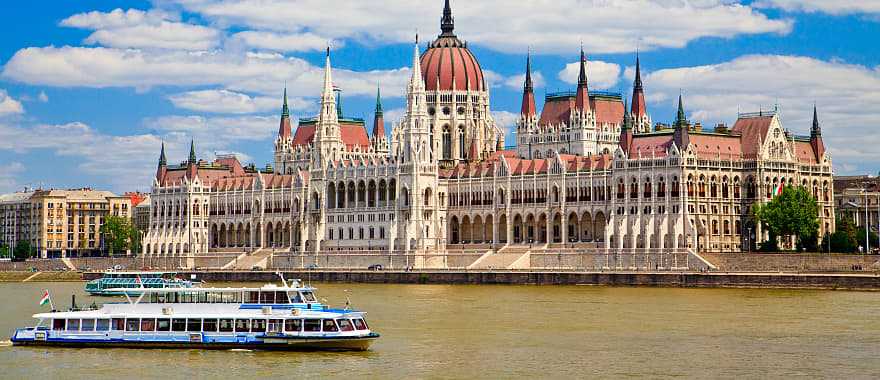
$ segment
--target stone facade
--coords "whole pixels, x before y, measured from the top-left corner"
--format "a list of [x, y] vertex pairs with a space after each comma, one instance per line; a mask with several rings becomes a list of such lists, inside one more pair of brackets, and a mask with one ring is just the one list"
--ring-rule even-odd
[[700, 251], [735, 252], [768, 236], [751, 222], [751, 205], [769, 200], [778, 186], [805, 186], [820, 202], [821, 233], [835, 229], [831, 162], [823, 144], [816, 114], [810, 137], [799, 137], [782, 128], [776, 113], [741, 114], [733, 127], [706, 130], [686, 119], [681, 98], [675, 124], [652, 126], [645, 104], [638, 59], [631, 108], [624, 103], [620, 94], [590, 92], [586, 75], [586, 56], [581, 52], [581, 73], [576, 92], [548, 96], [538, 117], [528, 60], [516, 149], [503, 150], [504, 134], [491, 117], [489, 92], [478, 63], [463, 41], [454, 36], [451, 9], [444, 9], [442, 32], [423, 54], [415, 47], [404, 115], [385, 136], [381, 102], [377, 100], [372, 137], [363, 120], [343, 117], [328, 53], [320, 109], [316, 118], [301, 120], [294, 132], [285, 98], [275, 149], [275, 165], [262, 169], [242, 166], [234, 157], [221, 157], [213, 162], [199, 161], [191, 148], [190, 158], [178, 166], [167, 166], [163, 148], [151, 197], [152, 214], [144, 248], [148, 255], [194, 256], [205, 252], [280, 251], [316, 255], [333, 251], [357, 251], [361, 254], [406, 255], [476, 251], [486, 252], [571, 249], [604, 253], [664, 250], [675, 253]]

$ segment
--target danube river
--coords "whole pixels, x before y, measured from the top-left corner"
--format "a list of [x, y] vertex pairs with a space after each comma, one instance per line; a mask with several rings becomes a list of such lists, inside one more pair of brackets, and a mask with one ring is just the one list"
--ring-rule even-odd
[[[370, 326], [383, 335], [368, 353], [321, 353], [166, 350], [19, 348], [4, 344], [0, 349], [0, 378], [27, 379], [213, 378], [378, 378], [610, 378], [635, 377], [738, 378], [793, 377], [880, 378], [880, 293], [794, 290], [731, 289], [625, 288], [573, 286], [486, 286], [317, 284], [320, 296], [335, 305], [342, 305], [348, 293], [355, 307], [367, 310]], [[42, 310], [37, 304], [41, 288], [49, 288], [58, 307], [68, 307], [70, 294], [76, 292], [79, 305], [91, 303], [93, 299], [84, 295], [81, 283], [0, 283], [0, 329], [7, 337], [17, 325], [32, 324], [31, 314]]]

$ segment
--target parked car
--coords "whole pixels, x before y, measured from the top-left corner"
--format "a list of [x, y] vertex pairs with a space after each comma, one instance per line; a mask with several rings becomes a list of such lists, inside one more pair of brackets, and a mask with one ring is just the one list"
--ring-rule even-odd
[[255, 266], [252, 266], [251, 270], [254, 271], [260, 271], [264, 270], [263, 268], [257, 265], [253, 265]]
[[383, 270], [383, 265], [379, 264], [373, 264], [368, 267], [368, 270], [375, 271], [379, 271]]
[[313, 263], [306, 266], [305, 269], [310, 270], [315, 270], [319, 268], [318, 264], [314, 263]]
[[115, 270], [121, 270], [125, 268], [120, 264], [116, 264], [118, 265], [114, 265], [113, 268]]

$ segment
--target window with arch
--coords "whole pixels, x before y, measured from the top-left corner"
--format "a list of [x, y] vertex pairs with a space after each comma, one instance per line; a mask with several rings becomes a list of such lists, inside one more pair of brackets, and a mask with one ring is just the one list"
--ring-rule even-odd
[[444, 125], [442, 133], [442, 155], [443, 159], [451, 159], [452, 149], [452, 139], [450, 130], [448, 125]]

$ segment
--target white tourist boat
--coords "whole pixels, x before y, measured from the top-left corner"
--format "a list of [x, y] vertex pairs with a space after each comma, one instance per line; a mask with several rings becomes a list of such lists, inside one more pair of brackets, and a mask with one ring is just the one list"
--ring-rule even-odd
[[17, 329], [11, 339], [13, 345], [84, 347], [227, 349], [294, 350], [366, 350], [379, 335], [368, 328], [363, 312], [347, 309], [333, 309], [317, 300], [314, 288], [293, 279], [289, 284], [282, 279], [283, 286], [271, 284], [256, 288], [239, 287], [219, 288], [145, 288], [139, 297], [126, 296], [126, 302], [110, 303], [84, 310], [55, 311], [33, 315], [39, 321], [35, 326]]

